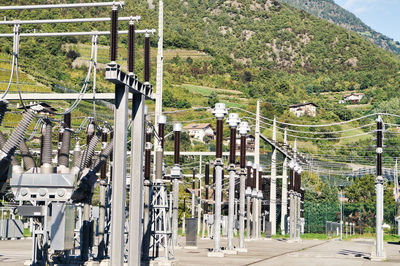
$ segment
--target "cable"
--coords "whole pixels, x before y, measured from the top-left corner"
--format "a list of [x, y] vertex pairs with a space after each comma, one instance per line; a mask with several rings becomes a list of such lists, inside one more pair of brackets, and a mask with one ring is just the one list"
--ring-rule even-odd
[[88, 87], [88, 85], [90, 81], [90, 77], [92, 69], [94, 62], [95, 50], [97, 49], [97, 45], [94, 44], [92, 40], [91, 57], [88, 72], [86, 77], [84, 81], [84, 83], [78, 96], [74, 103], [65, 111], [61, 113], [54, 113], [52, 114], [59, 115], [64, 115], [72, 112], [80, 103], [84, 94], [85, 94]]
[[[369, 131], [369, 132], [357, 134], [355, 135], [347, 136], [337, 137], [321, 138], [307, 137], [295, 135], [289, 134], [286, 135], [289, 137], [290, 137], [302, 139], [319, 140], [335, 140], [344, 139], [361, 136], [371, 134], [369, 133], [373, 133], [373, 131]], [[272, 131], [272, 129], [259, 126], [261, 128]]]
[[95, 47], [94, 48], [95, 52], [94, 53], [93, 74], [93, 116], [96, 121], [96, 82], [97, 66], [97, 62], [98, 44], [98, 35], [93, 35], [92, 38], [92, 45], [94, 42]]
[[17, 36], [19, 36], [19, 25], [17, 24], [15, 25], [14, 26], [14, 30], [13, 47], [13, 52], [12, 65], [10, 77], [8, 85], [6, 90], [2, 96], [1, 98], [4, 99], [5, 97], [8, 93], [10, 89], [12, 82], [13, 74], [14, 76], [15, 62], [18, 51], [16, 51], [16, 41], [18, 40]]
[[[358, 127], [335, 131], [325, 132], [319, 132], [307, 131], [295, 130], [288, 128], [284, 128], [276, 126], [276, 128], [283, 130], [286, 130], [291, 132], [308, 134], [312, 134], [316, 135], [321, 134], [335, 134], [342, 133], [355, 130], [360, 129], [371, 126], [374, 126], [375, 124], [376, 123], [371, 123], [369, 124], [363, 125]], [[261, 121], [259, 122], [270, 126], [273, 126], [274, 125]], [[245, 118], [249, 118], [253, 120], [257, 120], [255, 118], [249, 117], [243, 117]]]

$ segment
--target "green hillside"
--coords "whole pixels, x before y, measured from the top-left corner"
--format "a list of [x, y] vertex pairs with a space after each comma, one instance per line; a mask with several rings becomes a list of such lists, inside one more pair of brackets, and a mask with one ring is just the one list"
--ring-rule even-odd
[[370, 27], [361, 21], [360, 19], [350, 12], [344, 9], [338, 5], [332, 0], [279, 0], [289, 4], [295, 7], [306, 11], [316, 16], [329, 21], [346, 29], [348, 29], [358, 33], [371, 41], [380, 47], [385, 49], [400, 54], [400, 43], [374, 30]]
[[[230, 106], [241, 106], [254, 111], [255, 98], [263, 99], [262, 114], [267, 117], [278, 116], [279, 120], [293, 121], [326, 122], [342, 119], [348, 119], [376, 110], [391, 110], [397, 113], [400, 63], [399, 56], [379, 48], [361, 36], [283, 3], [273, 0], [195, 1], [165, 0], [165, 55], [164, 105], [168, 109], [210, 105], [217, 100], [227, 101]], [[20, 58], [22, 71], [53, 91], [57, 85], [79, 90], [85, 76], [90, 53], [90, 37], [69, 37], [65, 38], [21, 38]], [[8, 18], [31, 19], [85, 17], [109, 17], [109, 8], [94, 9], [30, 11], [1, 13]], [[125, 16], [133, 14], [143, 16], [138, 28], [157, 28], [157, 9], [149, 9], [148, 0], [137, 0], [134, 7], [130, 1], [120, 15]], [[79, 23], [72, 25], [22, 25], [22, 32], [35, 30], [44, 32], [63, 31], [108, 30], [108, 23]], [[108, 37], [100, 37], [98, 85], [98, 92], [113, 91], [113, 86], [104, 80], [104, 66], [108, 61]], [[310, 100], [320, 106], [316, 118], [297, 118], [288, 112], [288, 105]], [[365, 93], [366, 101], [362, 108], [348, 108], [338, 102], [344, 94], [355, 91]], [[136, 72], [141, 78], [143, 61], [143, 36], [138, 36], [138, 57], [136, 61]], [[126, 36], [121, 36], [118, 63], [126, 68]], [[0, 52], [11, 55], [12, 39], [0, 42]], [[152, 68], [154, 73], [157, 37], [152, 37]], [[6, 1], [2, 4], [30, 4], [34, 1]], [[2, 32], [13, 32], [11, 27], [1, 26]], [[126, 29], [128, 23], [120, 22], [120, 29]], [[196, 119], [196, 115], [191, 114], [184, 118]], [[155, 74], [151, 83], [155, 83]], [[48, 3], [57, 1], [41, 1]]]

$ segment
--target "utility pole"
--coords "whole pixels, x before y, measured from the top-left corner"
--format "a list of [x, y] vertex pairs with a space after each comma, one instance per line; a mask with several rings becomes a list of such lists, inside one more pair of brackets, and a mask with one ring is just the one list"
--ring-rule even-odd
[[343, 222], [343, 185], [340, 185], [341, 192], [340, 197], [341, 204], [340, 215], [340, 240], [342, 240]]
[[290, 213], [289, 220], [290, 218], [289, 228], [290, 236], [289, 241], [293, 242], [295, 237], [294, 232], [295, 225], [294, 221], [295, 211], [294, 192], [294, 170], [295, 164], [294, 160], [291, 160], [289, 163], [290, 174], [289, 175], [290, 179], [289, 186], [289, 193], [290, 203], [289, 201], [290, 206], [289, 209]]
[[248, 161], [247, 164], [247, 176], [246, 185], [247, 187], [245, 192], [246, 200], [246, 204], [247, 208], [246, 213], [246, 239], [248, 240], [250, 239], [251, 223], [251, 199], [252, 185], [251, 174], [252, 176], [253, 165], [251, 161]]
[[[239, 248], [236, 250], [239, 252], [247, 252], [244, 243], [244, 226], [245, 204], [245, 195], [246, 163], [246, 145], [247, 135], [250, 130], [247, 122], [241, 122], [238, 129], [239, 130], [240, 138], [240, 173], [239, 171], [240, 179], [240, 196], [239, 225]], [[249, 231], [246, 233], [249, 234]]]
[[[285, 156], [284, 158], [282, 174], [282, 192], [281, 213], [281, 235], [285, 235], [287, 232], [287, 199], [288, 195], [287, 186], [287, 176], [288, 158]], [[287, 144], [288, 146], [287, 139], [287, 129], [285, 129], [284, 134], [284, 148], [286, 152], [287, 150]]]
[[[260, 165], [260, 100], [257, 100], [256, 118], [255, 137], [255, 150], [254, 163], [256, 166], [256, 170], [257, 172], [253, 178], [257, 179], [258, 175], [258, 168]], [[254, 216], [252, 216], [256, 219], [253, 219], [253, 227], [255, 227], [256, 228], [255, 235], [253, 235], [253, 238], [257, 238], [259, 236], [259, 232], [257, 232], [259, 227], [258, 225], [259, 223], [259, 218], [261, 215], [261, 213], [257, 213], [259, 209], [257, 205], [262, 203], [257, 200], [256, 199], [255, 208], [256, 209], [253, 209]], [[259, 182], [256, 182], [256, 187], [254, 188], [257, 192], [259, 190], [258, 183]]]
[[152, 130], [151, 126], [146, 128], [145, 138], [144, 171], [144, 200], [143, 227], [143, 231], [142, 250], [143, 262], [148, 260], [150, 244], [151, 232], [151, 226], [152, 220], [151, 222], [152, 212], [151, 208], [152, 192], [152, 184], [150, 170], [151, 172], [151, 153], [152, 145], [151, 141], [152, 137]]
[[199, 186], [198, 195], [197, 201], [198, 199], [197, 206], [197, 214], [198, 218], [197, 227], [197, 234], [201, 233], [200, 232], [201, 226], [201, 202], [202, 184], [201, 180], [202, 176], [201, 174], [202, 164], [202, 157], [200, 154], [199, 171], [199, 176], [198, 174], [199, 184], [198, 182]]
[[231, 253], [234, 249], [233, 238], [234, 238], [233, 234], [234, 224], [234, 216], [235, 194], [236, 168], [235, 164], [236, 160], [236, 141], [237, 127], [240, 123], [239, 114], [235, 113], [230, 113], [227, 122], [230, 128], [230, 145], [229, 168], [229, 200], [228, 223], [228, 249]]
[[214, 247], [213, 251], [208, 253], [210, 257], [211, 256], [215, 256], [222, 257], [225, 255], [221, 251], [220, 245], [221, 233], [221, 198], [222, 194], [223, 162], [222, 156], [223, 128], [223, 120], [225, 116], [228, 112], [226, 108], [224, 103], [216, 103], [213, 113], [217, 120], [216, 145], [215, 176], [215, 206], [214, 229]]
[[258, 237], [261, 238], [261, 221], [262, 203], [263, 196], [262, 187], [262, 181], [263, 169], [260, 165], [259, 170], [259, 174], [258, 179], [259, 189], [257, 194], [257, 198], [259, 203], [258, 206], [258, 210], [257, 210], [259, 214], [258, 219]]
[[[271, 176], [270, 197], [270, 207], [269, 220], [271, 223], [271, 235], [276, 235], [276, 184], [277, 180], [276, 175], [276, 166], [277, 150], [275, 146], [272, 147], [271, 168]], [[276, 117], [274, 117], [273, 126], [272, 141], [275, 145], [276, 144], [277, 138], [276, 121]]]
[[303, 170], [302, 169], [300, 165], [298, 163], [297, 168], [297, 170], [295, 174], [295, 182], [296, 202], [296, 235], [295, 240], [299, 242], [301, 240], [300, 237], [300, 231], [301, 211], [301, 174]]
[[377, 134], [376, 147], [377, 145], [376, 154], [376, 177], [375, 181], [376, 195], [376, 248], [375, 253], [372, 257], [372, 260], [384, 260], [386, 256], [384, 251], [383, 240], [384, 235], [383, 234], [383, 218], [384, 202], [384, 198], [383, 183], [384, 183], [382, 175], [382, 163], [383, 141], [383, 121], [381, 117], [382, 116], [378, 116], [377, 123]]
[[173, 124], [174, 136], [174, 166], [171, 170], [171, 175], [173, 187], [173, 199], [172, 222], [172, 246], [177, 248], [178, 244], [178, 221], [179, 199], [179, 181], [182, 177], [182, 173], [180, 165], [180, 134], [182, 130], [182, 124], [178, 123]]
[[[163, 29], [164, 15], [164, 11], [163, 0], [159, 0], [159, 10], [158, 33], [158, 41], [157, 64], [156, 82], [155, 105], [155, 114], [156, 128], [159, 122], [159, 117], [162, 113], [162, 105], [163, 83]], [[155, 137], [154, 153], [159, 144], [159, 140]], [[154, 157], [155, 159], [155, 154]]]
[[258, 223], [257, 219], [258, 207], [258, 198], [257, 200], [258, 192], [259, 183], [258, 185], [259, 168], [257, 166], [255, 169], [253, 165], [254, 174], [253, 172], [253, 189], [251, 194], [252, 202], [252, 214], [253, 218], [252, 231], [252, 239], [256, 239], [257, 237], [257, 231]]
[[195, 168], [193, 168], [192, 171], [193, 172], [192, 183], [191, 200], [191, 218], [195, 218]]

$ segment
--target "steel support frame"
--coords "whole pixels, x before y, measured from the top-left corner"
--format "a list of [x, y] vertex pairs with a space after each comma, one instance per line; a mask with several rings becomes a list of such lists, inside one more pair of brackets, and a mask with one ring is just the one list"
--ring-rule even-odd
[[131, 133], [131, 174], [130, 203], [129, 211], [130, 209], [129, 232], [130, 232], [129, 239], [129, 246], [128, 265], [132, 266], [137, 265], [141, 265], [141, 256], [142, 258], [141, 250], [142, 246], [143, 224], [142, 216], [143, 208], [143, 192], [144, 186], [143, 173], [144, 155], [145, 115], [145, 95], [141, 94], [133, 94], [132, 101], [133, 106], [132, 109], [132, 117], [133, 123]]
[[[128, 86], [121, 84], [116, 84], [115, 89], [115, 106], [113, 152], [113, 167], [112, 194], [111, 217], [111, 265], [123, 265], [124, 261], [124, 238], [125, 212], [126, 186], [126, 161], [127, 157], [126, 153], [127, 149], [127, 138], [128, 116]], [[137, 129], [137, 126], [132, 128]]]

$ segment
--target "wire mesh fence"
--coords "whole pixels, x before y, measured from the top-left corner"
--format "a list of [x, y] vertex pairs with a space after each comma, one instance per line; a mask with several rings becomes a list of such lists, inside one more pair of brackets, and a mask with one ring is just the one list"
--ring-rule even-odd
[[[304, 207], [305, 229], [305, 233], [326, 233], [326, 221], [340, 222], [340, 203], [305, 203]], [[354, 223], [355, 225], [355, 231], [357, 234], [370, 233], [375, 233], [375, 204], [344, 203], [343, 206], [343, 222]], [[397, 225], [395, 221], [398, 208], [396, 204], [384, 206], [384, 223], [388, 224], [391, 228], [386, 233], [397, 233]]]

